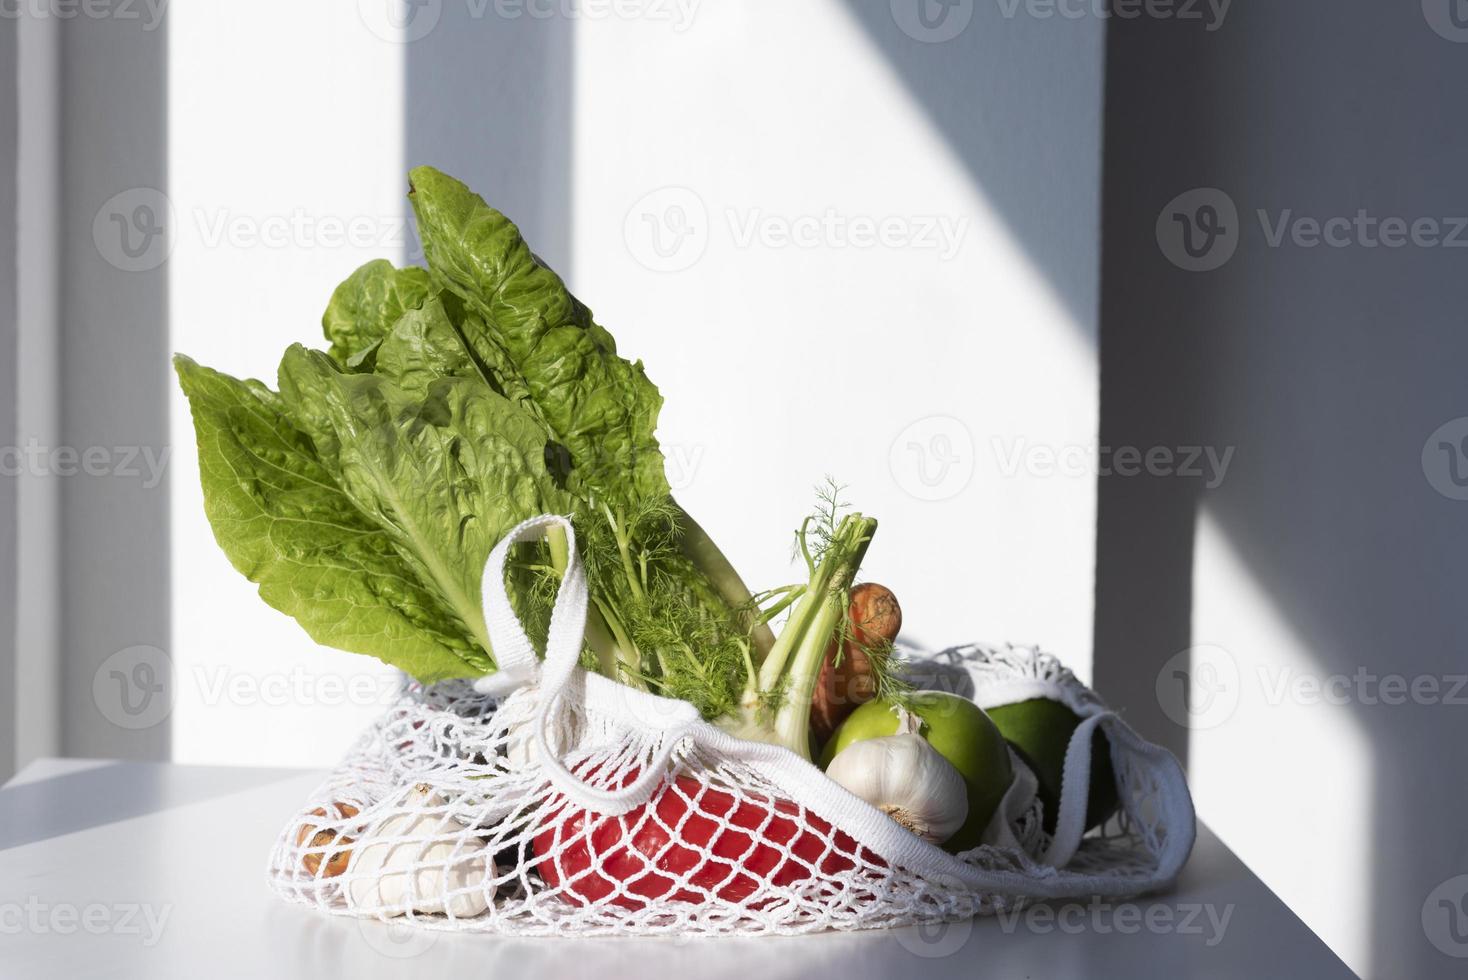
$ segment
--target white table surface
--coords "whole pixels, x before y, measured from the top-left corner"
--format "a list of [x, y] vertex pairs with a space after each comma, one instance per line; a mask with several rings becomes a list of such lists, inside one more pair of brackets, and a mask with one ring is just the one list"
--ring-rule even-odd
[[1193, 858], [1174, 892], [1129, 903], [1087, 903], [1030, 912], [1007, 922], [991, 917], [934, 929], [689, 941], [626, 939], [518, 939], [420, 932], [320, 913], [276, 900], [264, 884], [264, 862], [277, 833], [322, 776], [317, 772], [46, 759], [31, 765], [0, 790], [0, 976], [6, 979], [106, 977], [302, 980], [501, 976], [545, 980], [571, 976], [764, 980], [818, 976], [904, 980], [911, 977], [1022, 978], [1348, 978], [1354, 975], [1209, 831], [1201, 826]]

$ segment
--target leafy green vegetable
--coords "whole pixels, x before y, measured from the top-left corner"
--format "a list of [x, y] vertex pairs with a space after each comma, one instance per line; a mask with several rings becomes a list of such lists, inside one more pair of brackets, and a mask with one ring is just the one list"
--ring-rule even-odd
[[569, 293], [561, 279], [532, 253], [513, 223], [458, 181], [426, 166], [411, 171], [411, 199], [433, 282], [461, 299], [470, 314], [462, 327], [465, 340], [507, 393], [522, 395], [570, 455], [569, 487], [580, 495], [627, 506], [643, 498], [668, 496], [669, 490], [655, 431], [662, 398], [641, 365], [618, 358], [611, 335], [594, 323], [590, 310]]
[[481, 674], [489, 664], [485, 653], [468, 640], [453, 610], [420, 579], [389, 536], [358, 510], [317, 456], [312, 441], [287, 418], [281, 398], [258, 382], [235, 380], [178, 355], [174, 363], [195, 421], [206, 512], [219, 544], [237, 570], [259, 585], [260, 596], [271, 606], [297, 619], [316, 642], [384, 659], [426, 682]]
[[534, 421], [502, 397], [469, 379], [441, 378], [414, 396], [378, 375], [342, 373], [327, 355], [295, 345], [288, 350], [280, 368], [280, 392], [298, 426], [310, 437], [323, 463], [352, 504], [390, 537], [419, 580], [431, 586], [452, 611], [460, 629], [488, 653], [491, 648], [481, 609], [480, 579], [484, 563], [496, 543], [527, 515], [566, 510], [567, 500], [544, 468], [544, 436]]
[[[822, 493], [817, 513], [808, 518], [797, 533], [797, 549], [805, 560], [809, 577], [807, 583], [780, 590], [778, 600], [766, 614], [789, 607], [789, 614], [772, 649], [757, 668], [752, 664], [736, 711], [718, 720], [721, 726], [741, 737], [779, 744], [806, 758], [811, 758], [810, 708], [812, 696], [827, 649], [834, 638], [838, 649], [847, 638], [850, 626], [848, 612], [852, 582], [874, 535], [877, 521], [857, 513], [840, 515], [835, 486]], [[871, 658], [873, 670], [884, 673], [887, 669], [886, 658]], [[883, 675], [878, 685], [887, 683]]]
[[[194, 412], [207, 511], [221, 547], [271, 605], [293, 616], [320, 642], [379, 657], [426, 681], [487, 673], [495, 664], [479, 601], [482, 570], [490, 550], [518, 521], [547, 511], [571, 514], [585, 555], [592, 603], [583, 662], [626, 683], [690, 701], [706, 716], [805, 754], [810, 691], [828, 640], [844, 626], [847, 591], [876, 522], [854, 517], [837, 527], [833, 506], [805, 553], [811, 580], [763, 612], [718, 547], [671, 497], [655, 432], [662, 399], [641, 365], [618, 356], [614, 341], [558, 276], [537, 258], [509, 220], [455, 180], [427, 167], [411, 173], [411, 196], [429, 269], [397, 269], [381, 259], [362, 266], [335, 290], [322, 319], [328, 352], [291, 346], [279, 367], [279, 394], [254, 381], [238, 381], [178, 358], [179, 377]], [[517, 548], [506, 581], [532, 636], [543, 631], [565, 558], [564, 540]], [[767, 621], [785, 607], [792, 611], [778, 642]]]
[[[689, 523], [669, 495], [663, 459], [654, 434], [662, 399], [640, 365], [617, 356], [614, 341], [556, 275], [533, 254], [512, 223], [459, 182], [427, 167], [411, 172], [412, 200], [432, 279], [444, 292], [446, 313], [483, 383], [527, 407], [545, 426], [553, 469], [575, 501], [573, 510], [584, 538], [604, 540], [611, 561], [589, 567], [600, 643], [596, 658], [624, 679], [689, 698], [709, 715], [733, 703], [749, 631], [749, 591], [701, 530], [687, 536], [701, 545], [692, 555], [679, 549]], [[680, 635], [700, 637], [699, 656], [660, 642], [672, 625]], [[464, 361], [457, 360], [439, 369], [460, 370]]]
[[423, 392], [434, 382], [446, 377], [475, 379], [480, 377], [477, 367], [439, 299], [434, 297], [421, 308], [404, 314], [381, 343], [376, 352], [374, 371], [378, 376], [388, 379], [406, 391]]
[[368, 361], [377, 345], [403, 314], [423, 305], [435, 293], [425, 269], [396, 269], [387, 259], [374, 259], [350, 275], [332, 294], [321, 317], [321, 329], [331, 343], [331, 357], [344, 367], [355, 368]]

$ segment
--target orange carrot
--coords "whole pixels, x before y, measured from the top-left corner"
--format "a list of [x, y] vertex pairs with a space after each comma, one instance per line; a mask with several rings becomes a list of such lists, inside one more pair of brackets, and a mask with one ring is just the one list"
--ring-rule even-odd
[[876, 678], [871, 661], [871, 656], [886, 656], [901, 627], [901, 609], [892, 590], [875, 583], [862, 583], [851, 590], [849, 611], [850, 626], [839, 665], [837, 655], [837, 642], [834, 638], [828, 646], [812, 698], [811, 717], [811, 733], [818, 743], [824, 741], [857, 706], [871, 700], [877, 695]]

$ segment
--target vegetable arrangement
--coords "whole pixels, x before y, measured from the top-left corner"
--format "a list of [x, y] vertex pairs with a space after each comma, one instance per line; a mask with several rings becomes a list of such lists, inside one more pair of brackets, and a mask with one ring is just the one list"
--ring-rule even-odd
[[[846, 509], [834, 485], [819, 491], [817, 507], [795, 534], [805, 580], [755, 595], [696, 521], [672, 498], [655, 432], [662, 400], [640, 363], [621, 358], [612, 337], [529, 247], [509, 220], [453, 178], [424, 166], [410, 172], [410, 195], [428, 268], [369, 262], [336, 288], [322, 318], [326, 350], [291, 345], [280, 362], [275, 386], [233, 378], [178, 355], [175, 366], [195, 422], [206, 511], [221, 549], [271, 606], [293, 617], [321, 644], [376, 657], [427, 683], [493, 673], [497, 662], [481, 608], [481, 575], [491, 548], [517, 524], [543, 512], [570, 515], [584, 556], [591, 603], [581, 664], [628, 686], [691, 702], [705, 718], [738, 737], [780, 745], [809, 760], [823, 748], [830, 776], [927, 840], [958, 850], [975, 847], [1011, 780], [1007, 745], [985, 713], [961, 697], [907, 692], [894, 678], [890, 653], [902, 619], [896, 597], [881, 585], [853, 584], [878, 522]], [[565, 873], [572, 897], [592, 903], [629, 881], [634, 901], [687, 898], [673, 888], [680, 863], [711, 847], [717, 860], [697, 869], [696, 883], [732, 902], [750, 895], [760, 882], [786, 882], [843, 867], [811, 868], [788, 855], [817, 854], [832, 828], [790, 803], [773, 821], [723, 793], [694, 794], [679, 776], [644, 805], [658, 816], [629, 837], [628, 822], [576, 812], [535, 836], [536, 853], [559, 852], [539, 870], [552, 885]], [[347, 896], [359, 908], [384, 907], [404, 893], [401, 848], [307, 825], [296, 844], [313, 848], [305, 870], [315, 878], [369, 865], [383, 872], [378, 887]], [[505, 576], [512, 602], [533, 641], [543, 642], [569, 548], [564, 535], [516, 547]], [[355, 805], [343, 802], [313, 816], [338, 823], [358, 815]], [[464, 881], [486, 876], [493, 863], [463, 869]]]
[[[496, 663], [480, 607], [479, 577], [492, 545], [524, 518], [547, 512], [572, 514], [584, 550], [594, 609], [587, 630], [585, 666], [632, 686], [687, 701], [734, 732], [784, 745], [809, 758], [808, 707], [828, 644], [846, 639], [850, 587], [877, 523], [858, 514], [840, 514], [832, 492], [798, 535], [809, 581], [755, 598], [716, 545], [671, 496], [654, 431], [662, 399], [640, 365], [618, 356], [613, 338], [530, 250], [512, 223], [451, 177], [422, 166], [411, 173], [411, 198], [429, 268], [395, 268], [384, 260], [365, 264], [336, 289], [324, 314], [325, 352], [292, 345], [280, 363], [277, 389], [235, 379], [179, 356], [175, 365], [195, 420], [206, 509], [219, 543], [237, 569], [258, 584], [263, 600], [293, 617], [320, 643], [378, 657], [426, 683], [493, 672]], [[523, 548], [508, 576], [517, 611], [534, 630], [544, 631], [565, 553], [555, 541]], [[789, 610], [778, 639], [768, 623]]]

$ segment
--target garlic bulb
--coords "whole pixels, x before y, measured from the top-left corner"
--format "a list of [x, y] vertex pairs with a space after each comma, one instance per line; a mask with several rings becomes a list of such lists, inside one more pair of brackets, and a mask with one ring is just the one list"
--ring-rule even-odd
[[[527, 769], [534, 765], [539, 754], [535, 737], [535, 719], [532, 711], [523, 711], [510, 721], [507, 727], [504, 744], [505, 764], [511, 771]], [[548, 745], [554, 756], [562, 757], [577, 746], [581, 739], [581, 726], [572, 718], [562, 718], [546, 732]]]
[[886, 813], [903, 826], [925, 840], [935, 844], [944, 842], [962, 827], [968, 815], [967, 787], [961, 773], [919, 734], [904, 720], [897, 735], [872, 738], [854, 743], [837, 754], [826, 769], [826, 775], [851, 792]]
[[356, 840], [348, 873], [346, 896], [350, 908], [401, 916], [410, 900], [412, 912], [428, 914], [451, 913], [462, 918], [484, 913], [493, 892], [494, 863], [477, 839], [464, 840], [453, 836], [452, 821], [445, 827], [444, 801], [425, 784], [419, 784], [403, 805], [424, 811], [396, 813], [384, 820], [371, 836]]

